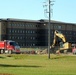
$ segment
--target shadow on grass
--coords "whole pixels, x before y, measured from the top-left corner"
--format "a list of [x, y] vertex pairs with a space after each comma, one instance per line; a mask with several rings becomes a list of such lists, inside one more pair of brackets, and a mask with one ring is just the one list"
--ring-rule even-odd
[[0, 67], [33, 67], [36, 68], [41, 67], [43, 66], [39, 66], [31, 65], [12, 65], [4, 64], [0, 64]]
[[4, 59], [5, 57], [0, 56], [1, 59]]
[[51, 59], [60, 59], [68, 57], [66, 56], [57, 56], [55, 57], [51, 57]]

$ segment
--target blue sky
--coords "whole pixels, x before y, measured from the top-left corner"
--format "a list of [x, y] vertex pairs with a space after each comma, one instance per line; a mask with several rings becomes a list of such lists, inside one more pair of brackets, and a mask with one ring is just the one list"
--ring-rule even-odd
[[[0, 18], [15, 18], [22, 19], [37, 20], [43, 19], [47, 19], [49, 18], [45, 17], [44, 12], [43, 4], [44, 6], [43, 2], [49, 1], [47, 0], [0, 0]], [[70, 22], [68, 23], [72, 22], [70, 23], [76, 23], [76, 9], [75, 11], [76, 7], [76, 0], [53, 0], [55, 1], [53, 6], [52, 7], [53, 11], [53, 15], [52, 15], [51, 19], [64, 22]]]

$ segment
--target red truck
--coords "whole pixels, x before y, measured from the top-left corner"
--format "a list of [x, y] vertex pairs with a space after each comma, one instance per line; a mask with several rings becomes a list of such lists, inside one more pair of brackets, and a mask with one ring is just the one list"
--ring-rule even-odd
[[16, 53], [20, 53], [20, 47], [15, 41], [9, 40], [3, 40], [5, 41], [0, 41], [0, 54], [7, 53], [5, 54], [9, 53], [8, 54]]

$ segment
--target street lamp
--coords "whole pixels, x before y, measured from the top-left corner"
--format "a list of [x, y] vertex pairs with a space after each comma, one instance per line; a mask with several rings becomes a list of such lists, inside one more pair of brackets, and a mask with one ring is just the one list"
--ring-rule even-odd
[[50, 60], [50, 31], [51, 21], [50, 17], [51, 19], [50, 10], [50, 2], [52, 1], [49, 0], [49, 10], [48, 14], [49, 12], [49, 17], [48, 28], [48, 57]]
[[[51, 5], [54, 5], [51, 3], [55, 1], [48, 0], [48, 4], [45, 4], [44, 7], [46, 7], [45, 12], [46, 13], [48, 13], [49, 20], [48, 23], [48, 57], [50, 60], [50, 41], [51, 43], [50, 36], [50, 30], [51, 26], [50, 28], [51, 24], [51, 15], [52, 11], [51, 13], [52, 9], [51, 11]], [[48, 9], [47, 11], [47, 7], [48, 5]], [[44, 3], [46, 3], [45, 1]]]

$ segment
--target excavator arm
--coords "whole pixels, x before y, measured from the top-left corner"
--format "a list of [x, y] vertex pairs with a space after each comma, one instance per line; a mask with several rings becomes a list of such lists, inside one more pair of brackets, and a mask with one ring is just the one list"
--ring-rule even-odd
[[56, 30], [54, 33], [54, 35], [60, 38], [60, 40], [61, 38], [63, 42], [67, 42], [66, 41], [65, 35], [64, 35], [60, 32]]
[[60, 32], [56, 30], [55, 30], [54, 34], [54, 38], [52, 46], [53, 48], [55, 46], [57, 39], [58, 36], [61, 40], [62, 39], [63, 42], [66, 42], [66, 39], [64, 35]]

